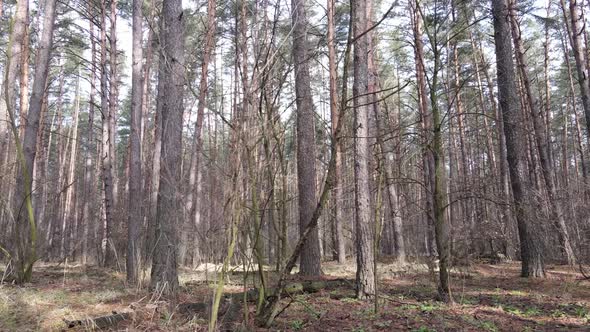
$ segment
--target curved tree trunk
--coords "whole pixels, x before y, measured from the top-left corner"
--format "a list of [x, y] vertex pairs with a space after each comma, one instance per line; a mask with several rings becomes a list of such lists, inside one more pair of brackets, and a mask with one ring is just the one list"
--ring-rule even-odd
[[[19, 155], [19, 170], [17, 174], [17, 181], [15, 198], [15, 212], [17, 225], [14, 240], [19, 246], [15, 257], [19, 281], [30, 281], [33, 265], [36, 260], [36, 225], [31, 198], [32, 177], [39, 126], [39, 120], [41, 112], [49, 68], [50, 57], [52, 46], [55, 16], [55, 0], [46, 0], [45, 15], [43, 22], [43, 32], [40, 39], [36, 62], [32, 93], [25, 128], [23, 140], [16, 139]], [[24, 3], [28, 0], [20, 0], [18, 4], [11, 39], [10, 52], [5, 84], [7, 105], [9, 113], [14, 111], [14, 107], [16, 103], [13, 87], [6, 83], [15, 81], [16, 71], [16, 59], [12, 57], [20, 52], [17, 45], [14, 41], [22, 37], [22, 27], [24, 15]], [[13, 133], [17, 137], [17, 132], [14, 121], [14, 112], [11, 116]], [[27, 208], [19, 213], [22, 206]]]

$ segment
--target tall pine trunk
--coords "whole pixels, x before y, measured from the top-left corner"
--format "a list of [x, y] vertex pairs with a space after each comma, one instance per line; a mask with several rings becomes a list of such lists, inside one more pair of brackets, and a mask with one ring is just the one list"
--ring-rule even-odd
[[539, 107], [535, 96], [532, 91], [525, 55], [525, 51], [522, 39], [520, 25], [517, 20], [514, 8], [510, 11], [512, 37], [514, 42], [515, 48], [516, 59], [524, 91], [525, 99], [531, 112], [531, 116], [534, 132], [536, 147], [538, 152], [544, 183], [547, 190], [550, 215], [557, 229], [558, 236], [562, 251], [567, 260], [570, 265], [575, 265], [576, 261], [565, 219], [564, 211], [558, 198], [553, 169], [550, 159], [550, 154], [547, 142], [547, 137], [546, 126], [543, 122], [543, 116]]
[[102, 229], [101, 252], [102, 250], [102, 265], [109, 266], [113, 264], [114, 256], [112, 238], [112, 233], [114, 213], [114, 207], [115, 197], [113, 181], [113, 159], [111, 145], [111, 141], [114, 137], [111, 133], [111, 120], [112, 114], [109, 105], [107, 59], [106, 11], [106, 3], [101, 1], [101, 23], [100, 28], [101, 32], [100, 41], [101, 45], [100, 60], [101, 111], [102, 125], [102, 143], [101, 158], [104, 195], [103, 207], [104, 221]]
[[[37, 237], [35, 220], [31, 197], [33, 166], [36, 153], [36, 146], [39, 128], [39, 121], [42, 108], [49, 69], [50, 56], [52, 48], [55, 14], [55, 0], [47, 0], [45, 7], [45, 16], [43, 20], [43, 29], [36, 59], [35, 74], [32, 93], [24, 133], [22, 140], [17, 137], [17, 131], [14, 119], [14, 107], [16, 103], [13, 86], [6, 82], [15, 82], [16, 70], [16, 59], [12, 57], [20, 52], [14, 41], [22, 37], [22, 28], [24, 13], [24, 3], [28, 0], [20, 0], [18, 4], [11, 39], [5, 85], [6, 100], [11, 120], [12, 129], [17, 145], [19, 164], [19, 169], [17, 175], [16, 193], [14, 197], [16, 222], [16, 235], [13, 239], [17, 244], [18, 248], [15, 257], [15, 264], [17, 268], [17, 279], [23, 282], [30, 281], [32, 274], [32, 269], [36, 259], [36, 244]], [[26, 208], [21, 210], [22, 205]]]
[[491, 0], [494, 26], [494, 36], [496, 52], [498, 83], [498, 97], [503, 118], [504, 131], [507, 151], [506, 155], [514, 201], [515, 210], [514, 214], [517, 221], [522, 262], [521, 275], [525, 277], [541, 277], [545, 276], [544, 262], [539, 240], [535, 235], [529, 212], [531, 207], [527, 205], [527, 195], [531, 194], [529, 188], [526, 177], [527, 173], [525, 157], [526, 151], [523, 134], [520, 125], [524, 120], [520, 111], [519, 99], [517, 94], [516, 77], [514, 67], [508, 6], [506, 0]]
[[180, 218], [181, 202], [179, 198], [181, 175], [181, 160], [184, 81], [184, 24], [181, 0], [163, 0], [160, 34], [161, 50], [159, 64], [159, 74], [157, 106], [160, 110], [160, 114], [162, 118], [161, 137], [161, 164], [160, 175], [161, 179], [157, 199], [157, 204], [154, 252], [153, 252], [150, 288], [156, 292], [161, 292], [166, 295], [175, 295], [178, 286], [177, 259], [178, 242], [177, 235], [177, 222]]
[[365, 299], [375, 295], [375, 288], [373, 236], [370, 200], [370, 186], [369, 161], [370, 157], [369, 142], [369, 120], [370, 100], [368, 96], [368, 51], [369, 44], [365, 31], [367, 27], [367, 16], [366, 3], [362, 1], [353, 1], [353, 27], [355, 40], [353, 56], [354, 78], [353, 90], [354, 112], [354, 142], [355, 212], [357, 269], [356, 274], [356, 294], [359, 299]]
[[[342, 147], [338, 141], [336, 148], [336, 167], [335, 172], [334, 187], [331, 198], [331, 205], [334, 210], [333, 217], [335, 256], [338, 262], [342, 264], [346, 262], [346, 245], [343, 230], [344, 219], [343, 206], [342, 169]], [[336, 49], [335, 46], [335, 0], [327, 0], [328, 32], [329, 69], [330, 110], [331, 114], [332, 135], [334, 140], [335, 130], [338, 125], [339, 111], [338, 105], [337, 82]]]
[[142, 0], [133, 0], [132, 19], [132, 93], [131, 120], [129, 168], [128, 216], [127, 234], [128, 238], [126, 263], [127, 281], [130, 283], [137, 283], [141, 256], [139, 241], [139, 237], [143, 213], [142, 205], [143, 201], [142, 178], [141, 136], [142, 114], [143, 86], [143, 71], [142, 18]]
[[[310, 221], [314, 209], [317, 203], [316, 197], [315, 140], [315, 124], [309, 67], [307, 35], [307, 12], [305, 0], [292, 0], [293, 49], [292, 55], [295, 71], [295, 84], [297, 115], [297, 166], [299, 217], [299, 229], [301, 235]], [[300, 275], [317, 276], [321, 275], [319, 234], [316, 226], [311, 232], [302, 251], [300, 259]]]

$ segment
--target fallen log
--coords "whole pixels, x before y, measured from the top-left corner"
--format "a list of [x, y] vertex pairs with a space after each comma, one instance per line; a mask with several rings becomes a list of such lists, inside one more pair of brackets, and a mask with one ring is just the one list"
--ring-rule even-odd
[[68, 328], [73, 328], [77, 326], [80, 326], [93, 329], [101, 329], [114, 326], [123, 321], [127, 320], [131, 318], [131, 313], [127, 312], [118, 313], [114, 311], [112, 314], [95, 318], [90, 318], [75, 320], [64, 320]]

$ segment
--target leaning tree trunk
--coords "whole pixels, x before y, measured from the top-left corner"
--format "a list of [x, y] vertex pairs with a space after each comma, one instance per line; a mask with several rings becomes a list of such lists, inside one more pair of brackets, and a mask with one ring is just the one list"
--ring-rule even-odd
[[[553, 169], [553, 165], [551, 165], [547, 136], [546, 127], [542, 120], [543, 116], [531, 87], [525, 56], [525, 50], [522, 39], [520, 25], [517, 20], [514, 8], [511, 8], [511, 27], [512, 37], [514, 42], [516, 58], [524, 91], [525, 99], [531, 111], [531, 115], [536, 145], [538, 153], [544, 182], [548, 195], [548, 202], [550, 206], [550, 214], [556, 227], [562, 252], [570, 265], [575, 265], [576, 261], [565, 219], [564, 210], [558, 197]], [[515, 6], [513, 1], [512, 6]]]
[[[578, 76], [578, 82], [580, 86], [580, 92], [587, 125], [587, 129], [590, 135], [590, 83], [586, 66], [587, 57], [586, 53], [587, 49], [584, 39], [585, 33], [585, 23], [582, 6], [583, 6], [583, 1], [577, 0], [570, 0], [570, 5], [571, 37], [570, 35]], [[564, 6], [562, 1], [562, 6]]]
[[519, 107], [519, 99], [517, 95], [516, 79], [514, 67], [508, 7], [507, 0], [491, 0], [494, 26], [494, 36], [496, 52], [498, 83], [498, 94], [500, 106], [504, 122], [504, 131], [506, 138], [506, 157], [508, 165], [515, 208], [515, 216], [517, 220], [522, 262], [521, 276], [526, 277], [541, 277], [545, 275], [543, 258], [539, 241], [532, 228], [530, 215], [527, 204], [527, 195], [530, 195], [529, 185], [526, 181], [526, 167], [525, 160], [526, 148], [524, 144], [522, 130], [519, 125], [524, 122]]
[[[16, 59], [11, 58], [20, 52], [14, 41], [22, 37], [18, 33], [22, 33], [23, 15], [21, 4], [27, 0], [21, 0], [18, 4], [11, 39], [8, 58], [9, 62], [5, 82], [6, 100], [11, 120], [12, 129], [16, 139], [19, 162], [19, 170], [17, 174], [17, 179], [15, 199], [15, 212], [18, 232], [12, 240], [18, 243], [19, 249], [16, 254], [17, 277], [19, 281], [25, 282], [31, 279], [32, 269], [36, 259], [36, 225], [31, 198], [33, 164], [36, 152], [36, 145], [39, 127], [39, 120], [41, 112], [49, 68], [50, 56], [52, 48], [55, 14], [55, 0], [46, 0], [45, 15], [43, 22], [43, 31], [39, 43], [32, 92], [22, 145], [17, 136], [17, 131], [14, 120], [14, 107], [16, 103], [13, 86], [6, 83], [15, 81], [16, 71]], [[23, 202], [25, 202], [27, 217], [19, 212]]]
[[[16, 125], [17, 96], [15, 86], [17, 80], [21, 53], [22, 51], [22, 41], [25, 35], [27, 13], [28, 5], [28, 0], [21, 0], [17, 2], [11, 26], [9, 43], [6, 49], [8, 51], [3, 88], [4, 99], [10, 127], [17, 147], [17, 162], [20, 163], [18, 172], [22, 174], [27, 174], [26, 166], [23, 153], [22, 138]], [[27, 242], [24, 227], [26, 230], [26, 225], [20, 225], [27, 222], [26, 211], [21, 208], [31, 201], [27, 198], [31, 188], [25, 187], [28, 183], [22, 177], [17, 175], [17, 185], [12, 196], [12, 213], [14, 217], [14, 227], [10, 228], [13, 234], [6, 239], [12, 238], [10, 250], [16, 261], [17, 267], [17, 279], [24, 277], [27, 261], [27, 253], [23, 251]], [[6, 164], [11, 162], [11, 157], [7, 153]], [[11, 148], [7, 146], [7, 151]], [[33, 174], [30, 170], [28, 174]], [[22, 240], [26, 241], [22, 244]]]
[[[182, 232], [181, 249], [179, 255], [179, 260], [180, 264], [185, 264], [185, 256], [189, 246], [188, 241], [189, 237], [194, 242], [198, 237], [188, 236], [188, 230], [196, 230], [200, 225], [200, 219], [201, 183], [201, 157], [203, 146], [202, 131], [204, 116], [204, 111], [207, 106], [208, 78], [208, 67], [215, 44], [216, 22], [216, 0], [208, 0], [207, 17], [207, 28], [203, 58], [201, 66], [201, 75], [199, 89], [197, 112], [193, 143], [194, 148], [192, 152], [191, 159], [189, 179], [189, 194], [187, 198], [189, 215], [186, 226], [181, 228]], [[192, 246], [196, 255], [197, 244], [193, 244]]]
[[[383, 170], [385, 177], [385, 183], [391, 223], [391, 227], [390, 231], [392, 235], [394, 253], [398, 263], [405, 263], [406, 259], [406, 247], [403, 235], [403, 225], [400, 206], [400, 196], [398, 192], [397, 184], [393, 180], [393, 174], [392, 169], [389, 165], [383, 164]], [[386, 135], [385, 131], [382, 127], [381, 121], [384, 117], [381, 117], [381, 111], [378, 100], [380, 96], [378, 92], [381, 88], [379, 76], [373, 59], [369, 58], [369, 70], [375, 79], [374, 90], [370, 92], [372, 94], [371, 101], [374, 114], [376, 129], [376, 141], [379, 147], [379, 153], [384, 154], [380, 158], [387, 160], [393, 160], [393, 163], [399, 162], [395, 155], [391, 151], [387, 151], [385, 143], [383, 139]], [[385, 102], [385, 116], [388, 115], [387, 105]]]

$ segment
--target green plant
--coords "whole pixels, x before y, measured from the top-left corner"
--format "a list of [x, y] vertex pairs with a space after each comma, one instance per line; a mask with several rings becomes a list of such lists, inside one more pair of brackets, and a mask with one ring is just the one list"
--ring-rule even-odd
[[432, 329], [431, 329], [428, 327], [422, 326], [417, 329], [413, 329], [412, 332], [436, 332], [436, 330]]
[[350, 297], [345, 297], [340, 300], [340, 301], [344, 303], [357, 303], [361, 302], [356, 298]]
[[304, 326], [304, 322], [298, 319], [297, 320], [293, 320], [290, 324], [291, 328], [293, 328], [295, 330], [302, 330]]
[[575, 311], [575, 315], [579, 318], [586, 318], [586, 319], [590, 318], [590, 314], [588, 308], [587, 308], [583, 306], [575, 306], [574, 311]]
[[438, 305], [431, 303], [423, 303], [425, 304], [421, 304], [420, 307], [419, 307], [422, 312], [427, 312], [425, 313], [431, 312], [439, 308]]
[[541, 314], [541, 310], [536, 307], [529, 307], [531, 308], [527, 308], [524, 313], [525, 316], [536, 316]]
[[551, 317], [556, 318], [562, 318], [566, 316], [566, 313], [561, 310], [557, 309], [558, 310], [554, 310], [551, 314]]
[[167, 311], [165, 310], [160, 313], [160, 319], [166, 323], [167, 324], [170, 320], [172, 317], [170, 313]]
[[490, 321], [483, 321], [480, 325], [481, 328], [486, 331], [493, 332], [497, 332], [498, 330], [498, 329], [494, 322]]
[[506, 306], [502, 306], [502, 309], [506, 312], [516, 315], [520, 316], [523, 314], [521, 310], [520, 309], [509, 305], [504, 305]]

